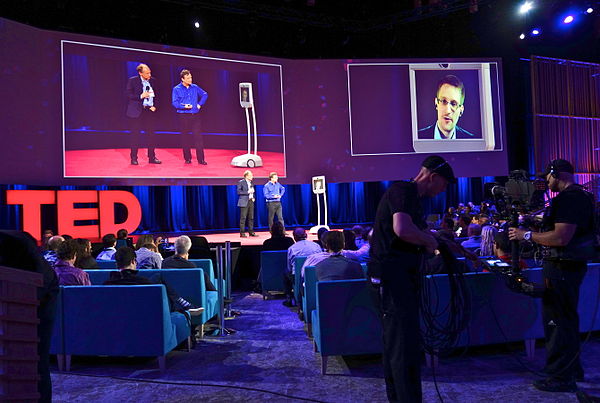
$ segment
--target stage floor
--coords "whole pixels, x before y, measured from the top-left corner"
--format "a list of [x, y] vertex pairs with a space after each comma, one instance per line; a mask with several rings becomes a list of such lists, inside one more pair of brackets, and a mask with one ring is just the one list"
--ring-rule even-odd
[[[231, 233], [209, 234], [198, 234], [203, 236], [207, 239], [209, 243], [223, 243], [227, 241], [236, 242], [240, 242], [242, 246], [253, 246], [262, 245], [265, 240], [270, 238], [270, 233], [266, 231], [256, 232], [259, 237], [252, 237], [240, 238], [239, 232]], [[315, 234], [308, 234], [308, 240], [317, 240], [317, 235]], [[173, 243], [178, 236], [169, 236], [168, 241]], [[287, 231], [288, 236], [292, 237], [292, 229]]]
[[[130, 165], [130, 149], [107, 149], [73, 150], [65, 151], [65, 177], [72, 177], [141, 178], [240, 178], [246, 168], [234, 167], [230, 165], [233, 157], [246, 153], [245, 150], [205, 149], [205, 159], [209, 165], [199, 165], [195, 157], [195, 150], [192, 150], [192, 164], [185, 164], [182, 154], [182, 149], [178, 148], [164, 149], [156, 149], [156, 156], [163, 164], [148, 164], [147, 149], [138, 149], [138, 166]], [[277, 172], [282, 177], [286, 176], [284, 154], [275, 152], [260, 152], [259, 154], [263, 160], [263, 167], [251, 168], [255, 178], [268, 178], [270, 172]]]

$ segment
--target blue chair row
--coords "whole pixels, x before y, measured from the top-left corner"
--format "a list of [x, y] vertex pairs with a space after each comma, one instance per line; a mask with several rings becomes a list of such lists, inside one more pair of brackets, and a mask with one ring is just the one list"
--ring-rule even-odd
[[161, 285], [134, 285], [130, 286], [73, 286], [61, 287], [55, 321], [55, 325], [51, 349], [51, 354], [57, 354], [60, 371], [66, 363], [66, 371], [70, 370], [71, 355], [138, 356], [157, 357], [161, 372], [166, 369], [166, 354], [187, 339], [189, 349], [190, 343], [190, 326], [183, 314], [176, 312], [170, 313], [165, 287]]
[[[138, 270], [139, 275], [149, 278], [159, 275], [165, 283], [171, 287], [182, 297], [195, 305], [204, 307], [205, 309], [202, 315], [193, 317], [193, 324], [200, 325], [204, 324], [218, 313], [218, 293], [214, 291], [206, 291], [204, 276], [201, 269], [163, 269], [159, 270]], [[93, 285], [101, 285], [110, 278], [110, 274], [113, 270], [86, 270]]]
[[287, 251], [263, 251], [261, 254], [260, 273], [259, 277], [261, 284], [263, 296], [265, 300], [269, 291], [275, 291], [284, 292], [284, 286], [283, 277], [287, 271]]

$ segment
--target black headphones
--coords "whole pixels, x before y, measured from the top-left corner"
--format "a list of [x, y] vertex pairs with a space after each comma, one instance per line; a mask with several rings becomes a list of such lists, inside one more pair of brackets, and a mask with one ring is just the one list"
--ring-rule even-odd
[[430, 171], [433, 172], [438, 173], [438, 174], [440, 173], [436, 171], [445, 165], [449, 164], [447, 163], [449, 162], [445, 161], [433, 168], [429, 168]]
[[560, 172], [556, 167], [555, 165], [557, 160], [552, 160], [550, 164], [550, 169], [549, 173], [552, 177], [557, 179], [560, 173]]

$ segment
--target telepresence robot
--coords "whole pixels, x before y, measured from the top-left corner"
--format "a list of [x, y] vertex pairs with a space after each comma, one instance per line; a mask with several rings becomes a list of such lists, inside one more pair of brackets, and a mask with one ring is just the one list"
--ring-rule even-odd
[[[326, 195], [325, 176], [316, 176], [312, 178], [312, 192], [316, 195], [317, 199], [317, 225], [312, 227], [309, 232], [312, 234], [316, 234], [320, 228], [325, 228], [329, 231], [329, 228], [327, 224], [328, 220], [328, 211]], [[324, 216], [324, 224], [321, 224], [321, 200], [320, 195], [323, 194]]]
[[[240, 104], [242, 108], [244, 108], [246, 117], [248, 141], [247, 146], [248, 153], [234, 157], [231, 162], [232, 166], [244, 168], [251, 168], [263, 166], [262, 158], [257, 154], [257, 133], [256, 116], [253, 101], [252, 83], [239, 83], [239, 88]], [[252, 109], [252, 115], [254, 134], [254, 153], [251, 153], [251, 129], [249, 115], [249, 109]]]

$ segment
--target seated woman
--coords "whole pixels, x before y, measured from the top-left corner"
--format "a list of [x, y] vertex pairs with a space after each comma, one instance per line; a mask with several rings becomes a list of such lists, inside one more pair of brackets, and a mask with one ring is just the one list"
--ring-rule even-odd
[[75, 241], [77, 245], [77, 258], [74, 265], [81, 269], [98, 269], [98, 264], [95, 258], [93, 257], [91, 252], [92, 250], [91, 242], [87, 239], [77, 238]]
[[287, 250], [290, 246], [294, 244], [294, 240], [290, 237], [286, 236], [283, 224], [277, 221], [273, 223], [270, 231], [271, 237], [263, 242], [263, 251], [270, 251]]

